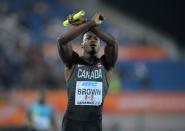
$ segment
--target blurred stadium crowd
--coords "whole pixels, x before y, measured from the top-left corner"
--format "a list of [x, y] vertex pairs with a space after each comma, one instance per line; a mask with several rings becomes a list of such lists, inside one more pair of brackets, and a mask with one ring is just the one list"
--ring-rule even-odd
[[[59, 0], [1, 0], [0, 9], [0, 66], [0, 89], [10, 89], [14, 87], [33, 88], [41, 87], [54, 88], [61, 88], [65, 87], [61, 60], [59, 58], [56, 45], [57, 41], [57, 36], [67, 29], [62, 26], [62, 22], [65, 18], [68, 15], [75, 12], [66, 2]], [[157, 59], [150, 57], [146, 59], [142, 59], [144, 55], [133, 58], [131, 57], [126, 58], [120, 57], [118, 62], [113, 80], [113, 90], [121, 90], [117, 88], [124, 90], [138, 90], [142, 89], [161, 90], [185, 90], [185, 65], [183, 60], [172, 60], [167, 52], [166, 55]], [[133, 53], [147, 51], [150, 44], [144, 39], [134, 39], [129, 33], [125, 33], [125, 31], [109, 25], [109, 23], [105, 23], [103, 27], [115, 36], [120, 45], [121, 54], [125, 47], [135, 47], [133, 46], [147, 47], [143, 50], [137, 49], [130, 53]], [[78, 38], [75, 42], [79, 42]], [[155, 51], [158, 52], [158, 47]]]
[[57, 88], [59, 87], [63, 87], [63, 75], [61, 69], [61, 63], [59, 63], [59, 59], [51, 57], [44, 55], [44, 53], [47, 47], [42, 44], [48, 42], [46, 36], [44, 39], [42, 35], [43, 33], [43, 28], [48, 25], [52, 18], [60, 14], [55, 12], [60, 12], [64, 10], [62, 4], [58, 4], [59, 1], [55, 1], [49, 0], [45, 1], [31, 0], [28, 1], [18, 0], [13, 1], [9, 0], [5, 0], [1, 1], [0, 8], [0, 15], [1, 19], [0, 26], [0, 55], [1, 59], [0, 64], [0, 84], [1, 88], [8, 89], [12, 88], [14, 86], [27, 88], [28, 87], [36, 88], [42, 86]]

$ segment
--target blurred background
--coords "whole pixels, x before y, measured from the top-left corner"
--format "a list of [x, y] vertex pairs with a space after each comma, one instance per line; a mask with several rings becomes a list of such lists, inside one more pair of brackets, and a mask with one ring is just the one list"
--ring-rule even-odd
[[[57, 47], [57, 37], [70, 28], [63, 27], [62, 23], [69, 14], [75, 13], [81, 10], [85, 10], [87, 14], [86, 18], [91, 18], [95, 12], [100, 11], [105, 15], [106, 19], [100, 27], [103, 28], [112, 34], [116, 39], [119, 44], [119, 55], [112, 81], [110, 85], [109, 95], [106, 98], [103, 116], [103, 131], [185, 131], [185, 36], [185, 10], [182, 0], [170, 0], [166, 1], [162, 0], [99, 0], [1, 0], [0, 3], [0, 96], [0, 131], [6, 131], [23, 130], [26, 122], [26, 112], [28, 107], [36, 101], [36, 93], [37, 89], [47, 89], [47, 102], [54, 108], [58, 128], [60, 128], [63, 115], [67, 105], [65, 82], [63, 72], [63, 64], [59, 57]], [[73, 45], [74, 50], [80, 53], [80, 44], [81, 38], [76, 38]]]

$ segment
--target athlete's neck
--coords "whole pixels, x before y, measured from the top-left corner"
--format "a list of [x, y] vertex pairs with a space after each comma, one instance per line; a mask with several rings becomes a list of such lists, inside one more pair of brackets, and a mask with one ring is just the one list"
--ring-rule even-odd
[[97, 61], [98, 57], [97, 53], [96, 55], [84, 54], [82, 57], [84, 61], [88, 63], [89, 64], [95, 64]]

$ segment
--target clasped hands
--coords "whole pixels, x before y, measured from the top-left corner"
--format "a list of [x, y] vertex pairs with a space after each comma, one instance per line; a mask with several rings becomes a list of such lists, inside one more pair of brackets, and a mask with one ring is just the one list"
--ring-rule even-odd
[[[81, 18], [74, 21], [73, 18], [73, 14], [72, 14], [68, 16], [67, 19], [71, 25], [76, 26], [78, 26], [82, 24], [88, 22], [86, 21], [90, 21], [86, 19], [87, 18], [81, 17]], [[97, 13], [92, 17], [91, 21], [93, 21], [95, 25], [99, 25], [104, 21], [104, 17], [101, 13]]]

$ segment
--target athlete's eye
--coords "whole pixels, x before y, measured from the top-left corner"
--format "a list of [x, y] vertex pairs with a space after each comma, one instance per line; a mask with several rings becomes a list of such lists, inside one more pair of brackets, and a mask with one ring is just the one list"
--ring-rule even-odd
[[97, 37], [94, 37], [94, 40], [98, 40]]
[[89, 41], [92, 37], [91, 36], [87, 36], [87, 38]]

